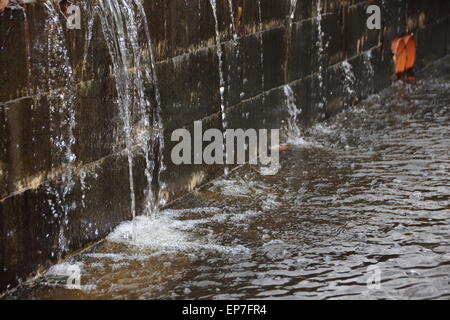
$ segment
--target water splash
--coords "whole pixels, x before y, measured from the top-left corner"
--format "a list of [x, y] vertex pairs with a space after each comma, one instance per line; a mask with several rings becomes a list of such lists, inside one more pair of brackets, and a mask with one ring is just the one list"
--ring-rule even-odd
[[[236, 216], [232, 216], [224, 214], [213, 214], [210, 218], [187, 220], [180, 220], [176, 218], [179, 212], [170, 210], [154, 219], [147, 217], [137, 217], [137, 231], [135, 231], [135, 226], [129, 221], [121, 223], [107, 238], [108, 242], [125, 244], [127, 246], [145, 250], [147, 255], [150, 249], [155, 254], [173, 253], [203, 251], [231, 254], [249, 255], [251, 250], [243, 246], [232, 246], [216, 244], [214, 240], [209, 237], [201, 238], [191, 236], [195, 230], [201, 229], [203, 225], [211, 221], [224, 222], [231, 218], [234, 223], [247, 220], [250, 217], [259, 215], [259, 212], [248, 211]], [[138, 237], [132, 237], [133, 231]]]
[[346, 60], [341, 63], [341, 68], [344, 74], [344, 79], [342, 84], [344, 93], [347, 95], [347, 100], [352, 101], [355, 97], [356, 91], [355, 93], [354, 87], [356, 80], [351, 64]]

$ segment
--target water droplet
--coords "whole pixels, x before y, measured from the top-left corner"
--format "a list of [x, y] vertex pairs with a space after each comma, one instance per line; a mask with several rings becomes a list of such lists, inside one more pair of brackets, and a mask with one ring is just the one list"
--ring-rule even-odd
[[189, 288], [185, 288], [183, 292], [185, 295], [188, 295], [192, 292]]

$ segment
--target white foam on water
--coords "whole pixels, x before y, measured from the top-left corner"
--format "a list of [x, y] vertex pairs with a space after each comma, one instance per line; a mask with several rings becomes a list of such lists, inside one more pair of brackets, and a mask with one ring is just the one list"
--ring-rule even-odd
[[320, 147], [322, 146], [315, 141], [309, 138], [301, 137], [297, 137], [294, 139], [290, 139], [288, 144], [300, 147]]
[[[132, 260], [141, 261], [148, 259], [148, 255], [139, 254], [111, 253], [88, 253], [83, 255], [86, 257], [94, 259], [105, 260], [105, 259], [113, 261], [113, 262], [128, 261]], [[90, 266], [93, 267], [100, 267], [104, 266], [102, 264], [97, 262], [98, 263], [91, 263]]]
[[121, 224], [107, 237], [108, 241], [122, 244], [143, 249], [151, 249], [156, 251], [165, 252], [194, 251], [203, 250], [217, 252], [227, 254], [249, 254], [250, 250], [242, 246], [225, 246], [206, 242], [201, 239], [194, 239], [193, 235], [187, 232], [193, 230], [199, 224], [211, 221], [210, 219], [186, 220], [180, 220], [172, 219], [161, 212], [160, 216], [156, 217], [137, 217], [132, 221], [128, 221]]
[[223, 195], [227, 196], [240, 197], [248, 197], [252, 195], [253, 193], [250, 187], [247, 185], [243, 183], [238, 183], [241, 181], [233, 180], [220, 180], [215, 182], [213, 186], [214, 190], [220, 189], [220, 193]]
[[281, 204], [279, 201], [278, 202], [276, 196], [272, 194], [269, 194], [263, 202], [262, 205], [262, 209], [266, 211], [269, 211], [274, 210], [282, 205]]
[[[113, 242], [148, 247], [157, 247], [175, 244], [177, 243], [186, 241], [187, 235], [180, 231], [172, 227], [171, 219], [163, 217], [154, 218], [142, 217], [137, 217], [132, 221], [128, 221], [121, 224], [107, 237], [107, 240]], [[136, 237], [133, 240], [133, 232]]]
[[51, 266], [46, 273], [47, 276], [68, 277], [70, 273], [70, 269], [74, 267], [72, 266], [76, 266], [81, 269], [83, 265], [81, 262], [70, 263], [68, 262], [64, 262]]
[[205, 214], [203, 213], [214, 214], [219, 213], [223, 211], [224, 210], [216, 207], [199, 207], [197, 208], [176, 209], [168, 209], [164, 210], [164, 215], [174, 217], [180, 217], [187, 214]]

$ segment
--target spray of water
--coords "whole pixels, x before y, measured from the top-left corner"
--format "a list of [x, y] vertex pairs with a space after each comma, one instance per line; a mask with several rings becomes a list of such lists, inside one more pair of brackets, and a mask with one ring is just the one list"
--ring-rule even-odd
[[283, 89], [286, 101], [285, 101], [289, 116], [288, 120], [287, 135], [287, 142], [295, 145], [298, 141], [302, 140], [301, 130], [298, 123], [298, 118], [302, 111], [297, 107], [295, 98], [294, 93], [290, 85], [285, 85]]
[[354, 86], [355, 84], [356, 78], [353, 72], [353, 70], [351, 64], [346, 60], [341, 63], [341, 68], [344, 74], [343, 89], [344, 93], [346, 93], [347, 97], [347, 99], [352, 100], [355, 94]]
[[51, 126], [50, 128], [52, 144], [56, 150], [56, 154], [62, 155], [62, 165], [63, 171], [62, 178], [62, 190], [60, 191], [53, 187], [47, 186], [47, 193], [51, 194], [56, 201], [49, 200], [49, 205], [55, 217], [59, 215], [60, 224], [59, 239], [59, 247], [63, 253], [68, 250], [68, 244], [65, 235], [65, 229], [68, 224], [69, 214], [75, 208], [75, 204], [70, 198], [75, 183], [73, 178], [74, 172], [74, 163], [76, 159], [76, 155], [73, 151], [73, 147], [76, 141], [74, 134], [76, 123], [75, 110], [74, 105], [76, 94], [76, 87], [70, 62], [68, 56], [67, 47], [59, 12], [49, 3], [44, 3], [47, 12], [45, 32], [47, 36], [47, 60], [48, 76], [47, 84], [49, 91], [47, 98], [49, 105]]

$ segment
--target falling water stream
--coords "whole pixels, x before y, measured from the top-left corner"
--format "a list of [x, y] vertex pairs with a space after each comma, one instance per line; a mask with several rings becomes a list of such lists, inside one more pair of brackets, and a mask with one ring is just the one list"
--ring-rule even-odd
[[[294, 144], [302, 141], [301, 134], [301, 130], [299, 126], [298, 119], [301, 113], [301, 109], [297, 107], [294, 93], [290, 85], [286, 84], [283, 89], [286, 101], [286, 105], [288, 113], [287, 126], [286, 130], [287, 136], [287, 142], [291, 144], [294, 143]], [[287, 20], [287, 35], [286, 56], [284, 68], [284, 82], [289, 83], [288, 71], [289, 69], [290, 54], [292, 38], [292, 33], [293, 21], [295, 16], [295, 12], [297, 7], [297, 0], [290, 0], [290, 5]]]
[[[161, 194], [165, 186], [160, 187], [160, 193], [156, 198], [152, 191], [152, 185], [155, 168], [158, 167], [157, 179], [160, 179], [161, 173], [164, 168], [162, 164], [163, 133], [160, 112], [160, 95], [157, 83], [154, 54], [146, 16], [140, 0], [129, 1], [124, 0], [120, 1], [98, 1], [99, 16], [113, 65], [113, 75], [117, 91], [120, 114], [123, 122], [128, 162], [131, 206], [132, 217], [136, 218], [136, 205], [133, 172], [133, 154], [136, 143], [142, 150], [146, 161], [145, 175], [147, 180], [146, 201], [146, 215], [156, 212], [158, 205], [157, 200], [164, 204]], [[150, 87], [154, 87], [156, 104], [152, 109], [151, 103], [146, 96], [146, 90]], [[157, 158], [153, 153], [155, 145], [159, 146]], [[143, 30], [145, 42], [140, 41], [139, 35]], [[137, 124], [133, 123], [133, 118], [137, 118]], [[159, 159], [159, 166], [154, 164]]]
[[217, 13], [217, 5], [216, 0], [209, 0], [212, 10], [214, 18], [215, 24], [215, 35], [216, 49], [216, 53], [218, 60], [219, 85], [220, 101], [221, 105], [222, 125], [224, 131], [226, 130], [227, 126], [225, 107], [225, 99], [224, 95], [225, 91], [225, 83], [223, 71], [223, 52], [222, 48], [220, 35], [219, 24]]
[[293, 90], [290, 85], [285, 85], [283, 89], [286, 101], [286, 105], [288, 112], [287, 126], [286, 130], [287, 136], [287, 142], [290, 144], [302, 143], [302, 132], [298, 122], [301, 111], [297, 106], [296, 101]]
[[324, 44], [324, 33], [322, 29], [322, 13], [321, 0], [316, 0], [316, 12], [317, 34], [317, 40], [316, 44], [318, 53], [317, 60], [318, 58], [318, 86], [317, 91], [319, 95], [318, 106], [319, 110], [324, 108], [327, 102], [326, 98], [324, 94], [324, 87], [325, 63], [325, 50], [328, 44]]
[[230, 29], [232, 30], [233, 36], [233, 40], [235, 45], [237, 45], [236, 43], [238, 39], [238, 35], [236, 26], [235, 22], [235, 18], [233, 2], [232, 0], [228, 0], [228, 5], [230, 13]]
[[284, 66], [284, 82], [289, 84], [288, 69], [289, 71], [290, 54], [292, 38], [293, 26], [293, 21], [295, 17], [295, 13], [297, 5], [297, 0], [290, 0], [290, 4], [287, 18], [286, 37], [286, 48], [285, 52], [286, 56]]
[[[228, 127], [226, 118], [225, 101], [225, 80], [223, 72], [223, 53], [220, 34], [218, 17], [217, 12], [217, 5], [216, 0], [209, 0], [212, 9], [215, 25], [215, 31], [216, 53], [218, 61], [219, 86], [220, 101], [221, 109], [222, 129], [224, 133], [224, 137], [227, 127]], [[229, 168], [224, 168], [224, 174], [228, 176]], [[223, 150], [225, 151], [225, 141], [223, 145]], [[226, 151], [223, 155], [226, 156]]]
[[124, 0], [114, 1], [110, 1], [104, 0], [99, 2], [101, 25], [105, 36], [112, 62], [113, 67], [113, 71], [112, 75], [115, 79], [115, 83], [117, 92], [117, 102], [124, 128], [126, 149], [128, 161], [129, 182], [131, 205], [131, 211], [133, 219], [136, 215], [136, 210], [133, 171], [133, 146], [134, 144], [132, 134], [132, 97], [130, 94], [132, 84], [133, 85], [130, 73], [130, 59], [132, 59], [132, 54], [127, 46], [127, 28], [130, 22], [124, 19], [123, 12], [129, 9], [129, 2]]

